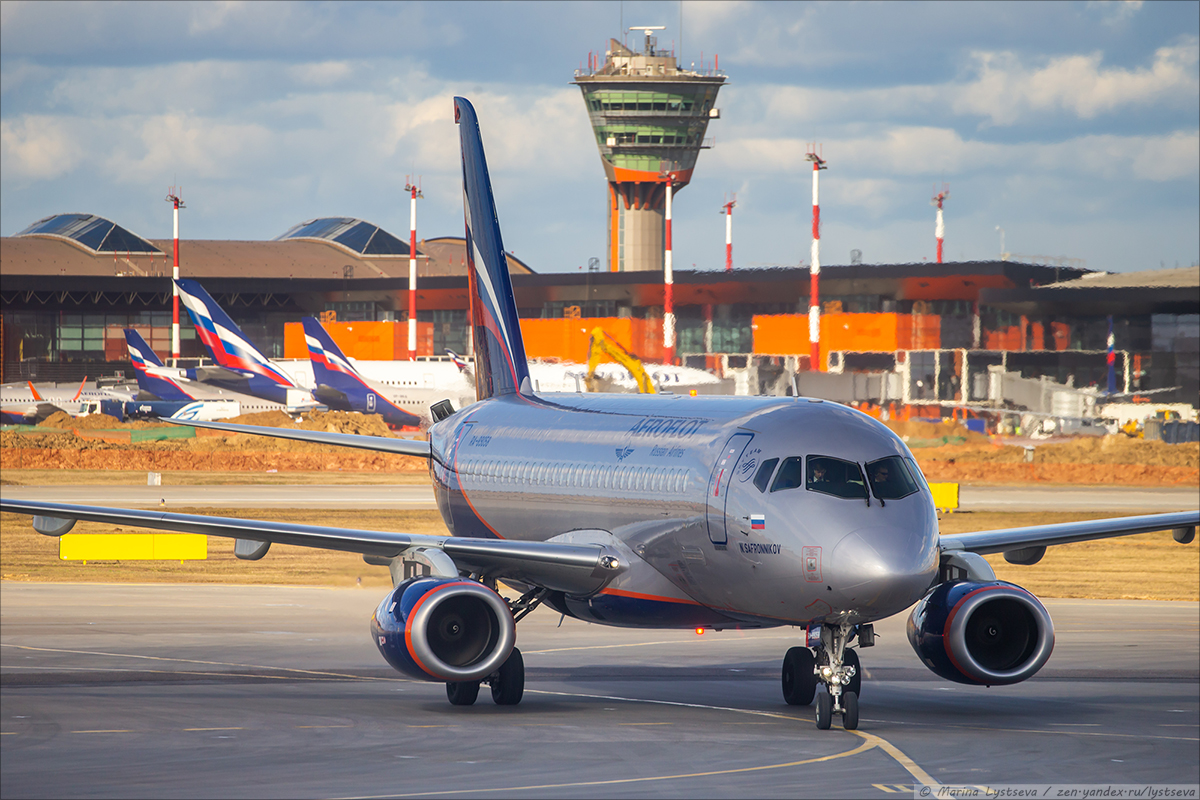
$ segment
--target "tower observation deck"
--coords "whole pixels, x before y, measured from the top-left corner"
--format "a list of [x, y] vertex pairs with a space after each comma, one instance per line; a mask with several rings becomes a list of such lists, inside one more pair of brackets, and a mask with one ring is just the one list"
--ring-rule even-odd
[[664, 203], [666, 183], [671, 180], [674, 192], [689, 183], [700, 150], [712, 146], [705, 139], [707, 124], [720, 115], [715, 106], [717, 93], [727, 78], [717, 70], [702, 72], [680, 69], [673, 52], [659, 50], [651, 29], [639, 27], [629, 30], [646, 30], [644, 49], [639, 54], [612, 38], [603, 64], [589, 64], [589, 69], [577, 71], [573, 83], [581, 88], [609, 184], [606, 258], [610, 271], [643, 271], [664, 269]]

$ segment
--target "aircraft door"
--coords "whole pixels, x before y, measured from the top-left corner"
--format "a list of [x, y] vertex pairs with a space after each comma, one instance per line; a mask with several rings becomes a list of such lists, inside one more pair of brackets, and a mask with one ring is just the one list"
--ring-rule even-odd
[[715, 544], [725, 544], [727, 540], [725, 506], [730, 485], [735, 473], [735, 467], [739, 462], [743, 453], [753, 436], [747, 432], [732, 435], [718, 457], [708, 484], [706, 521], [710, 539]]

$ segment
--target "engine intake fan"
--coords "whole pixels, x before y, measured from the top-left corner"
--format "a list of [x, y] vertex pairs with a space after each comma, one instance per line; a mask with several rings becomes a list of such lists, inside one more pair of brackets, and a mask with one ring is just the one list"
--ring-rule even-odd
[[928, 668], [947, 680], [974, 685], [1005, 685], [1024, 681], [1036, 673], [1049, 660], [1054, 644], [1053, 624], [1047, 611], [1037, 598], [1021, 587], [1002, 581], [989, 582], [950, 582], [939, 584], [917, 604], [909, 618], [907, 629], [910, 644]]
[[398, 671], [417, 679], [450, 682], [479, 681], [496, 672], [509, 656], [515, 644], [515, 623], [507, 603], [494, 591], [474, 581], [450, 578], [415, 577], [398, 584], [381, 602], [372, 619], [372, 634], [383, 656]]

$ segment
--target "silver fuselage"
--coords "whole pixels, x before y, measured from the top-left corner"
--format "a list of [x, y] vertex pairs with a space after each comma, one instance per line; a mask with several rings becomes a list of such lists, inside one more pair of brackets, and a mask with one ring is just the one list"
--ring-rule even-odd
[[[760, 490], [753, 481], [758, 465], [771, 458], [828, 456], [863, 464], [888, 456], [912, 457], [904, 443], [881, 423], [847, 406], [808, 399], [621, 395], [550, 394], [537, 396], [507, 395], [476, 403], [431, 427], [431, 470], [439, 509], [453, 534], [527, 540], [605, 541], [625, 551], [632, 565], [598, 597], [570, 606], [581, 617], [616, 625], [733, 627], [870, 621], [895, 614], [918, 600], [936, 578], [938, 560], [936, 511], [923, 477], [918, 492], [897, 500], [847, 499], [798, 487], [782, 491]], [[651, 613], [656, 604], [669, 611], [690, 613]]]

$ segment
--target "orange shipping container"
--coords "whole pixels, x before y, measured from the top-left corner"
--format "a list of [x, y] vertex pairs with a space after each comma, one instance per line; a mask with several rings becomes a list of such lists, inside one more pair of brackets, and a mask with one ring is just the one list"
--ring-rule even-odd
[[532, 318], [519, 320], [527, 357], [557, 359], [586, 364], [591, 331], [598, 326], [642, 361], [661, 362], [663, 356], [662, 339], [662, 321], [658, 319], [614, 318], [553, 318], [549, 319]]
[[[407, 360], [407, 323], [388, 321], [323, 322], [326, 331], [346, 356], [359, 360]], [[307, 359], [308, 355], [302, 323], [285, 323], [285, 358]], [[432, 355], [433, 323], [418, 322], [417, 355]]]

